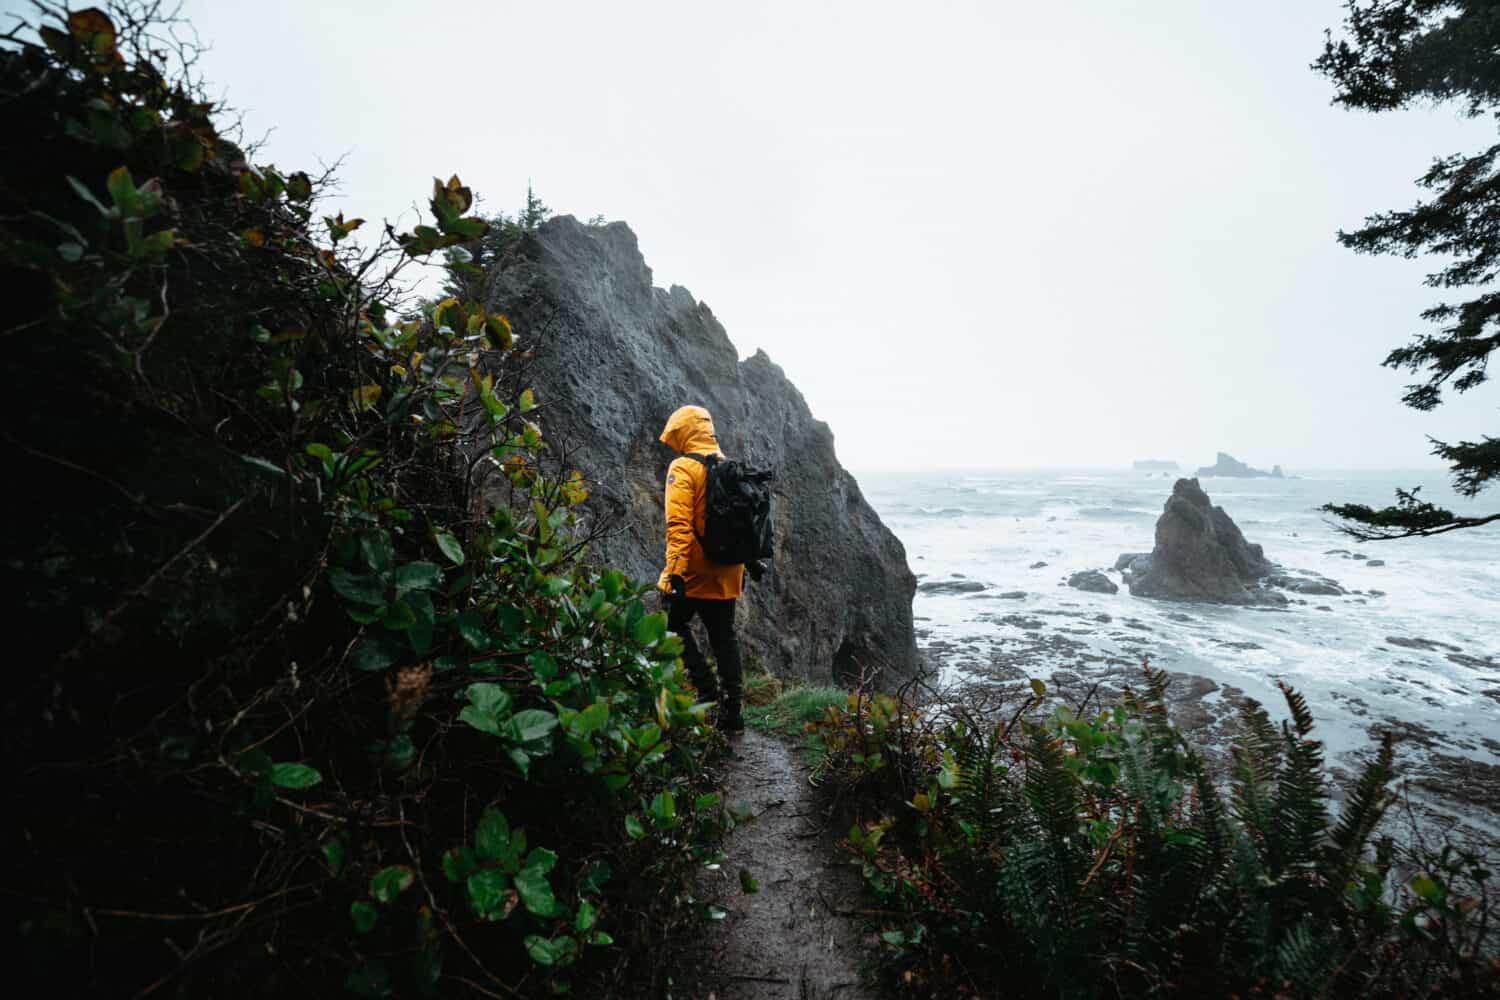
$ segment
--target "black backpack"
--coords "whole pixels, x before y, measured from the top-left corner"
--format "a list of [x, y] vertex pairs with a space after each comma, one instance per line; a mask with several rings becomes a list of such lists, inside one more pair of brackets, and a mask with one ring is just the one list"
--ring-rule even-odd
[[775, 477], [770, 469], [757, 468], [718, 456], [690, 453], [686, 455], [706, 467], [704, 531], [698, 538], [706, 556], [715, 563], [733, 565], [771, 557], [774, 549], [771, 515], [771, 480]]

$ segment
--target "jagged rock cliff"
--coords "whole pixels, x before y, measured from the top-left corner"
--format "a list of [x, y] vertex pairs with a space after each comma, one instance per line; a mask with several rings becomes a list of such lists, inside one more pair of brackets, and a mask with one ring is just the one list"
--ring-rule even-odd
[[663, 563], [663, 475], [673, 453], [656, 441], [669, 414], [681, 404], [698, 404], [710, 409], [725, 454], [773, 466], [777, 474], [775, 502], [777, 553], [773, 567], [759, 584], [747, 581], [738, 624], [744, 650], [779, 675], [848, 682], [864, 670], [879, 669], [887, 686], [915, 673], [917, 661], [910, 607], [916, 583], [901, 545], [863, 498], [855, 480], [838, 463], [829, 426], [813, 418], [800, 393], [762, 351], [743, 361], [712, 312], [682, 287], [656, 288], [633, 233], [623, 222], [596, 227], [559, 216], [527, 236], [514, 257], [496, 277], [489, 305], [508, 314], [536, 358], [526, 376], [540, 400], [545, 433], [595, 483], [588, 514], [616, 526], [592, 550], [601, 560], [654, 583]]
[[1178, 479], [1155, 528], [1155, 546], [1151, 555], [1123, 554], [1115, 567], [1124, 570], [1130, 591], [1135, 596], [1179, 600], [1193, 600], [1245, 604], [1275, 599], [1258, 585], [1272, 569], [1260, 545], [1249, 543], [1223, 508], [1214, 505], [1195, 479]]

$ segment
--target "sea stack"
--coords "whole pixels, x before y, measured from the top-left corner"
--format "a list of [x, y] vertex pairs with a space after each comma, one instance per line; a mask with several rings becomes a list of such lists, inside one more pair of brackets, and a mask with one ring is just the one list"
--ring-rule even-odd
[[1260, 545], [1249, 543], [1223, 508], [1214, 506], [1196, 479], [1178, 479], [1155, 528], [1155, 547], [1148, 556], [1124, 555], [1115, 566], [1125, 571], [1127, 584], [1133, 596], [1163, 599], [1240, 604], [1258, 603], [1267, 599], [1266, 592], [1252, 588], [1272, 570]]
[[1195, 474], [1199, 477], [1264, 478], [1284, 478], [1281, 468], [1278, 464], [1269, 472], [1253, 467], [1224, 452], [1217, 452], [1215, 465], [1199, 468]]

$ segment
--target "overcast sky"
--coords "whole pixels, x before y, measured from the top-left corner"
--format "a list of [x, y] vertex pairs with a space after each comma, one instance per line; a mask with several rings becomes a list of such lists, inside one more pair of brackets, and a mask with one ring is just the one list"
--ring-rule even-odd
[[262, 157], [290, 170], [345, 155], [342, 208], [365, 217], [396, 216], [426, 196], [433, 175], [456, 172], [498, 209], [519, 204], [529, 177], [555, 211], [629, 222], [660, 285], [682, 284], [713, 309], [744, 356], [764, 347], [834, 430], [841, 458], [852, 467], [1119, 464], [1150, 456], [1203, 465], [1221, 448], [1257, 465], [1297, 467], [1433, 467], [1424, 435], [1473, 438], [1495, 430], [1496, 393], [1486, 388], [1426, 416], [1400, 406], [1401, 377], [1378, 362], [1422, 326], [1415, 313], [1433, 300], [1419, 263], [1354, 256], [1333, 238], [1372, 211], [1409, 204], [1430, 158], [1494, 142], [1494, 126], [1461, 119], [1452, 108], [1375, 117], [1330, 107], [1331, 87], [1307, 68], [1341, 11], [1338, 0], [1278, 0], [1257, 4], [1180, 0], [884, 3], [402, 2], [188, 0], [185, 8], [212, 49], [202, 69], [255, 135], [273, 129]]

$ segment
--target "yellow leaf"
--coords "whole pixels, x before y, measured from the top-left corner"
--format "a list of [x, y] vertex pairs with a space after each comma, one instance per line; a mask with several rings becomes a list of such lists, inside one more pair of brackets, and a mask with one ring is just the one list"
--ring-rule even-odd
[[383, 393], [382, 387], [376, 384], [370, 384], [355, 389], [352, 394], [352, 401], [356, 411], [373, 409]]
[[656, 715], [659, 727], [664, 731], [670, 730], [670, 720], [668, 716], [667, 705], [668, 693], [665, 687], [661, 688], [655, 705]]

